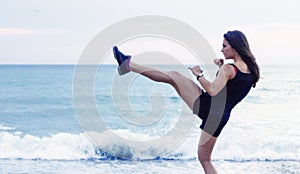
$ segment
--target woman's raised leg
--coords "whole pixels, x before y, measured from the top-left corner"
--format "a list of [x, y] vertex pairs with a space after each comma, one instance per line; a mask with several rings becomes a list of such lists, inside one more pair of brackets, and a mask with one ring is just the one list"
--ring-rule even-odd
[[179, 95], [192, 110], [193, 110], [194, 103], [197, 98], [201, 95], [202, 91], [198, 85], [195, 82], [179, 73], [180, 72], [172, 71], [165, 71], [146, 66], [140, 65], [130, 61], [129, 68], [130, 66], [130, 71], [132, 71], [138, 73], [155, 81], [167, 83], [173, 86], [176, 90]]
[[124, 55], [115, 45], [113, 48], [113, 54], [119, 65], [118, 70], [119, 74], [122, 75], [127, 73], [131, 71], [138, 73], [158, 82], [162, 82], [167, 83], [171, 85], [175, 88], [177, 92], [180, 96], [193, 111], [193, 113], [199, 113], [194, 111], [194, 104], [197, 98], [201, 95], [202, 91], [198, 86], [196, 83], [195, 83], [190, 79], [175, 71], [165, 71], [137, 64], [133, 62], [132, 63], [131, 56], [129, 55]]

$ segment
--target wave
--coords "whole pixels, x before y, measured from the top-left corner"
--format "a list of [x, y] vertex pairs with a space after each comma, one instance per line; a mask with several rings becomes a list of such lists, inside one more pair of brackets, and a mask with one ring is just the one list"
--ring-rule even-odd
[[[78, 134], [64, 133], [60, 133], [46, 137], [42, 137], [20, 133], [4, 132], [0, 132], [0, 160], [7, 159], [43, 160], [65, 160], [69, 161], [78, 160], [90, 160], [94, 161], [105, 160], [133, 160], [137, 161], [158, 160], [197, 160], [197, 137], [190, 137], [182, 144], [175, 149], [164, 154], [159, 154], [160, 148], [164, 148], [164, 145], [152, 146], [146, 151], [142, 148], [138, 148], [117, 142], [113, 143], [107, 139], [104, 140], [105, 148], [97, 147], [88, 139], [86, 135], [82, 133]], [[290, 152], [283, 152], [282, 149], [276, 150], [272, 150], [279, 145], [270, 145], [264, 149], [258, 149], [255, 151], [252, 146], [256, 144], [230, 145], [230, 142], [222, 142], [223, 146], [218, 146], [215, 150], [213, 161], [242, 162], [266, 162], [289, 161], [299, 162], [300, 158], [297, 154], [300, 150], [296, 147], [287, 151], [292, 151]], [[108, 153], [107, 148], [114, 151], [112, 153]], [[266, 151], [267, 148], [270, 151]]]
[[[19, 132], [12, 132], [4, 131], [0, 133], [0, 159], [15, 159], [38, 160], [111, 160], [118, 159], [127, 160], [150, 159], [159, 159], [162, 157], [156, 156], [152, 158], [146, 152], [142, 151], [142, 148], [139, 150], [119, 142], [111, 143], [108, 138], [103, 141], [104, 147], [103, 148], [95, 146], [84, 133], [77, 134], [65, 133], [60, 133], [49, 136], [42, 137], [26, 134]], [[117, 130], [118, 133], [122, 132], [132, 137], [127, 137], [129, 138], [137, 137], [142, 138], [142, 134], [136, 134], [132, 133], [127, 130]], [[153, 147], [153, 149], [149, 149], [149, 153], [155, 154], [158, 149]], [[147, 155], [147, 157], [143, 158], [142, 155]], [[7, 130], [9, 128], [1, 127]], [[113, 153], [107, 153], [108, 150]], [[150, 135], [147, 139], [151, 139]]]

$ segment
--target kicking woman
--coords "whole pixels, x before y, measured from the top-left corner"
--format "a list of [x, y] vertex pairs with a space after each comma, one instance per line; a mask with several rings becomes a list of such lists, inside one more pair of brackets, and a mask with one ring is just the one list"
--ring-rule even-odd
[[[119, 65], [118, 69], [120, 76], [131, 71], [145, 76], [154, 81], [167, 83], [173, 86], [181, 97], [193, 112], [193, 113], [198, 115], [202, 120], [202, 123], [200, 127], [202, 130], [198, 146], [198, 158], [206, 174], [215, 174], [217, 172], [211, 162], [211, 154], [217, 139], [229, 119], [231, 111], [235, 105], [241, 101], [256, 84], [260, 77], [260, 71], [255, 58], [250, 50], [248, 42], [244, 34], [239, 31], [236, 30], [232, 31], [228, 31], [224, 36], [222, 51], [225, 59], [234, 59], [234, 64], [224, 64], [223, 59], [215, 59], [214, 61], [220, 68], [215, 79], [211, 82], [207, 80], [203, 74], [203, 70], [198, 66], [190, 68], [191, 72], [195, 75], [197, 80], [205, 90], [205, 92], [195, 83], [190, 79], [175, 71], [165, 71], [137, 64], [132, 61], [130, 56], [125, 55], [119, 51], [117, 47], [113, 48], [114, 57], [117, 59]], [[224, 107], [216, 108], [217, 109], [211, 108], [219, 105], [211, 105], [214, 98], [218, 99], [218, 95], [221, 95], [223, 89], [226, 89], [225, 94]], [[209, 120], [217, 120], [217, 122], [211, 121]]]

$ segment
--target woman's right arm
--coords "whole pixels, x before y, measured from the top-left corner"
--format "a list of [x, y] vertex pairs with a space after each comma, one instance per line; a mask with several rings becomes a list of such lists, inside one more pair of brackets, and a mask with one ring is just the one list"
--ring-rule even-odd
[[[198, 80], [198, 81], [201, 85], [206, 91], [208, 93], [212, 96], [214, 96], [218, 94], [224, 87], [229, 79], [231, 79], [235, 74], [235, 72], [231, 65], [226, 64], [221, 67], [219, 72], [216, 78], [213, 82], [211, 82], [204, 77], [202, 76], [196, 80]], [[199, 66], [194, 66], [193, 68], [189, 68], [195, 76], [200, 75], [198, 74], [203, 72]]]

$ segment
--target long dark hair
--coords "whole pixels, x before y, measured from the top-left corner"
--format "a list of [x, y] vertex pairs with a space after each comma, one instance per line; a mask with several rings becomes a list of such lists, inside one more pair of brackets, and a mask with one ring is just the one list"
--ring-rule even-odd
[[260, 76], [260, 70], [256, 62], [256, 60], [250, 49], [249, 44], [247, 40], [245, 35], [240, 31], [236, 30], [232, 31], [228, 31], [228, 32], [224, 34], [224, 38], [226, 39], [233, 49], [235, 49], [241, 57], [242, 59], [247, 65], [250, 71], [253, 76], [253, 87], [255, 87], [258, 80], [259, 80]]

